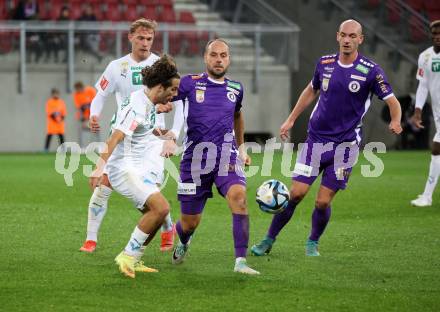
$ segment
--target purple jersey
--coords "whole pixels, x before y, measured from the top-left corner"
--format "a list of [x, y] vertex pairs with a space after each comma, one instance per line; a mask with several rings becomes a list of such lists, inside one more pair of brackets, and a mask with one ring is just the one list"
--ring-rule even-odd
[[[222, 145], [226, 134], [232, 134], [234, 127], [234, 113], [240, 111], [243, 97], [243, 88], [241, 83], [226, 78], [224, 82], [218, 82], [209, 78], [206, 72], [198, 75], [189, 75], [182, 77], [179, 85], [178, 96], [173, 100], [182, 100], [185, 106], [188, 105], [187, 112], [187, 120], [186, 142], [191, 144], [186, 147], [183, 160], [190, 160], [194, 149], [196, 145], [202, 142], [209, 142], [213, 143], [218, 147], [216, 156], [220, 155]], [[232, 144], [236, 147], [235, 140]]]
[[353, 64], [347, 65], [341, 64], [338, 60], [338, 54], [322, 56], [316, 66], [314, 76], [311, 84], [314, 89], [320, 91], [319, 98], [310, 118], [308, 130], [309, 137], [314, 141], [319, 142], [351, 142], [356, 141], [359, 143], [361, 139], [360, 133], [362, 124], [362, 118], [366, 113], [370, 105], [373, 94], [376, 94], [382, 101], [394, 95], [383, 71], [378, 65], [359, 54]]

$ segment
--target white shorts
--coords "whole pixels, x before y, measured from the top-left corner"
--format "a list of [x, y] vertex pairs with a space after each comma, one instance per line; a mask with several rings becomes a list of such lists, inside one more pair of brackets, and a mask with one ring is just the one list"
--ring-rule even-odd
[[147, 173], [146, 175], [141, 174], [136, 170], [131, 168], [117, 169], [114, 167], [110, 167], [109, 173], [108, 173], [110, 182], [112, 186], [117, 192], [133, 201], [136, 208], [143, 210], [145, 204], [149, 197], [154, 193], [160, 192], [160, 190], [156, 183], [151, 182], [150, 178]]

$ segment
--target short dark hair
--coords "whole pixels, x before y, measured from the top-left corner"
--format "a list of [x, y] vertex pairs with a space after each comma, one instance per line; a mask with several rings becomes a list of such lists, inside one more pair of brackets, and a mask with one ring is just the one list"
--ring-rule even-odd
[[440, 27], [440, 20], [435, 20], [430, 23], [430, 29], [432, 33], [433, 28], [438, 27]]
[[180, 77], [179, 73], [178, 73], [175, 61], [168, 55], [163, 54], [160, 59], [155, 62], [152, 66], [144, 68], [141, 73], [143, 78], [142, 79], [142, 83], [149, 88], [151, 88], [159, 84], [161, 84], [165, 88], [171, 87], [173, 78], [179, 79]]
[[54, 93], [58, 93], [59, 95], [59, 92], [60, 94], [59, 89], [55, 88], [52, 88], [51, 91], [52, 96]]
[[81, 89], [85, 88], [84, 87], [84, 85], [81, 81], [77, 81], [74, 85], [74, 87], [76, 90]]

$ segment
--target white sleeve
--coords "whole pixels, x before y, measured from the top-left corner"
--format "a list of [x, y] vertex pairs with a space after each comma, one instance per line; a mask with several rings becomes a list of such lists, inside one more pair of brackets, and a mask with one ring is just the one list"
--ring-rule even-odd
[[91, 103], [90, 112], [90, 117], [93, 116], [97, 116], [99, 117], [101, 113], [105, 102], [108, 96], [101, 92], [97, 92]]
[[183, 126], [184, 122], [184, 107], [182, 99], [174, 102], [173, 103], [175, 107], [175, 112], [173, 122], [173, 126], [171, 130], [174, 134], [177, 140], [178, 137], [179, 139], [180, 132]]
[[156, 114], [155, 128], [164, 129], [165, 129], [165, 113], [159, 113], [161, 114]]
[[416, 93], [416, 98], [415, 107], [421, 109], [423, 109], [425, 103], [428, 95], [428, 85], [426, 79], [421, 79], [423, 80], [419, 80], [419, 84]]
[[95, 86], [96, 89], [98, 94], [101, 93], [105, 96], [107, 96], [115, 92], [116, 83], [116, 79], [114, 79], [118, 76], [114, 73], [117, 68], [117, 63], [114, 62], [116, 61], [112, 61], [106, 68], [104, 72], [100, 77], [96, 83]]

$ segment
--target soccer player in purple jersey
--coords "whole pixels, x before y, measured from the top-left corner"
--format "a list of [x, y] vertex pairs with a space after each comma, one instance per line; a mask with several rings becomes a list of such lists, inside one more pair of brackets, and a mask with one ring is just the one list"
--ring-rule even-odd
[[265, 238], [258, 244], [252, 246], [251, 251], [254, 255], [260, 256], [269, 253], [277, 236], [293, 215], [295, 208], [307, 193], [318, 175], [322, 172], [321, 184], [315, 202], [315, 208], [312, 215], [312, 229], [306, 244], [306, 256], [319, 256], [318, 247], [318, 242], [329, 221], [331, 213], [331, 203], [337, 192], [345, 188], [352, 168], [357, 158], [358, 148], [361, 138], [362, 118], [368, 110], [373, 93], [388, 104], [391, 117], [389, 129], [392, 133], [399, 134], [402, 130], [400, 123], [401, 117], [401, 111], [400, 104], [394, 95], [383, 71], [378, 65], [361, 55], [358, 51], [359, 45], [363, 42], [362, 27], [356, 20], [346, 20], [341, 24], [337, 33], [337, 40], [339, 44], [339, 53], [321, 57], [316, 66], [314, 76], [311, 82], [302, 92], [293, 110], [280, 129], [280, 137], [284, 140], [288, 138], [288, 133], [301, 113], [306, 109], [319, 94], [317, 103], [311, 115], [308, 127], [308, 136], [303, 148], [299, 153], [294, 169], [293, 179], [288, 206], [282, 213], [275, 215]]
[[[181, 206], [181, 217], [175, 227], [180, 240], [174, 249], [172, 260], [174, 264], [182, 263], [189, 247], [191, 237], [199, 224], [207, 199], [212, 197], [212, 187], [214, 183], [220, 194], [225, 197], [232, 214], [232, 226], [236, 260], [234, 268], [235, 272], [247, 274], [260, 274], [247, 265], [246, 258], [249, 234], [249, 222], [246, 198], [246, 180], [242, 169], [243, 163], [250, 161], [245, 152], [241, 147], [244, 141], [244, 122], [241, 110], [243, 95], [243, 88], [242, 83], [228, 79], [225, 75], [230, 64], [230, 53], [228, 44], [222, 39], [211, 40], [206, 46], [204, 56], [206, 72], [198, 75], [187, 75], [181, 79], [177, 99], [184, 101], [187, 114], [187, 125], [185, 149], [180, 166], [180, 180], [178, 184], [178, 196]], [[240, 153], [236, 147], [240, 145]]]

